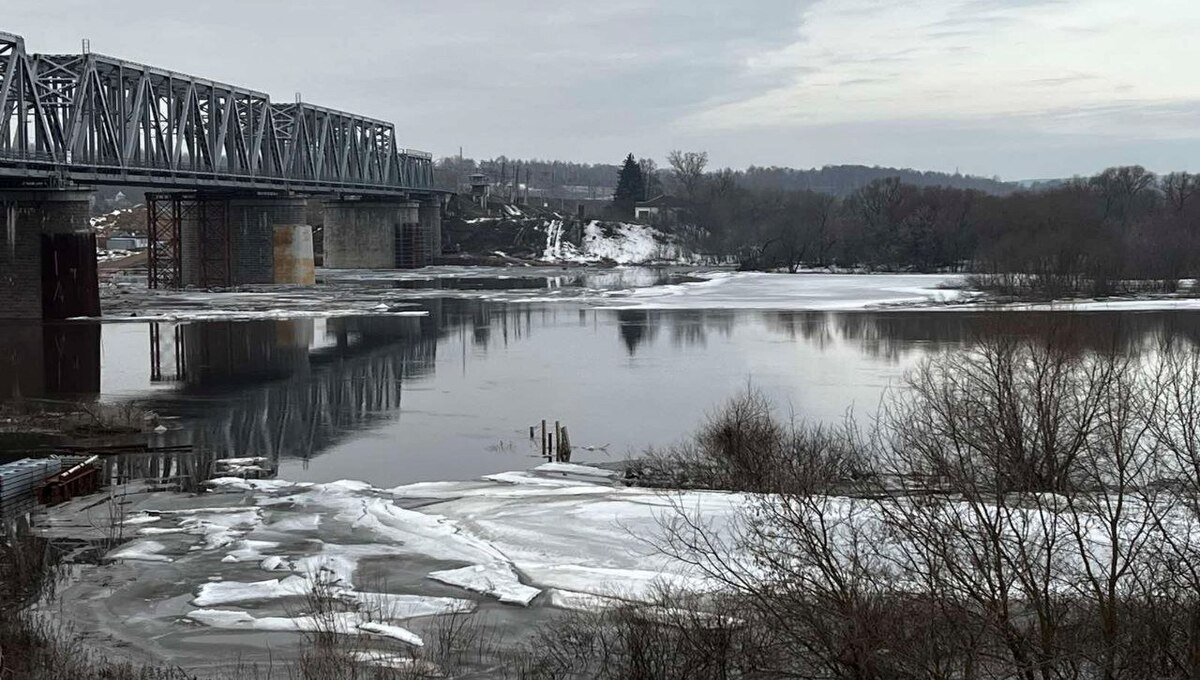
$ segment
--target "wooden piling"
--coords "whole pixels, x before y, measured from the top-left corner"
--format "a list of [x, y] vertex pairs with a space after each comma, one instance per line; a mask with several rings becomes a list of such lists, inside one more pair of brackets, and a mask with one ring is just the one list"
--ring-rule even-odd
[[572, 452], [570, 442], [569, 435], [566, 427], [563, 427], [560, 432], [559, 445], [559, 453], [558, 462], [570, 462]]
[[541, 455], [546, 457], [547, 453], [547, 435], [546, 420], [542, 418], [541, 425]]

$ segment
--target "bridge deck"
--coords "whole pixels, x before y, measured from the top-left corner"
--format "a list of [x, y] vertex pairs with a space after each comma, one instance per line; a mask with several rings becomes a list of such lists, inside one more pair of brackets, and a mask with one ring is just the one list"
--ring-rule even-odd
[[75, 163], [67, 167], [52, 161], [18, 158], [0, 154], [0, 180], [9, 179], [16, 181], [41, 180], [52, 182], [66, 179], [79, 184], [100, 185], [135, 186], [167, 190], [235, 190], [319, 194], [350, 194], [386, 197], [427, 194], [439, 191], [431, 186], [400, 187], [387, 185], [331, 181], [315, 179], [307, 180], [283, 177], [237, 175], [221, 172], [188, 171], [149, 167], [87, 166]]

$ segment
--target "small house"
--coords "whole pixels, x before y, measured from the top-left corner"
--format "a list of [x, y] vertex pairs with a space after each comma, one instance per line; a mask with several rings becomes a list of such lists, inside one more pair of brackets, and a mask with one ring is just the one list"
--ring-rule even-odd
[[679, 199], [669, 195], [661, 195], [652, 199], [636, 203], [634, 210], [634, 216], [636, 220], [659, 225], [672, 225], [677, 223], [681, 212], [686, 208], [685, 203]]

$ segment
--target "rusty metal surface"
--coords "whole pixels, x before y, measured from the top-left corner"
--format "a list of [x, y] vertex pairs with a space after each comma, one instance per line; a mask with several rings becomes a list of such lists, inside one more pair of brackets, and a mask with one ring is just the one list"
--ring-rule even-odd
[[285, 284], [311, 285], [315, 284], [315, 268], [313, 248], [312, 229], [306, 225], [281, 225], [275, 227], [273, 232], [274, 260], [274, 283]]

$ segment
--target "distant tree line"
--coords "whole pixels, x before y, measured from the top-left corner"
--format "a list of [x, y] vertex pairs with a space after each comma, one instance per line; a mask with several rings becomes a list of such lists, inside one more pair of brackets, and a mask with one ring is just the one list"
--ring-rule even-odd
[[[904, 183], [916, 186], [944, 186], [1000, 194], [1010, 193], [1016, 189], [1016, 185], [992, 179], [948, 173], [851, 165], [838, 165], [804, 170], [782, 167], [751, 167], [743, 171], [728, 171], [737, 184], [747, 189], [788, 191], [807, 190], [844, 197], [880, 179], [898, 176]], [[506, 184], [511, 182], [526, 183], [548, 196], [557, 196], [568, 192], [568, 187], [586, 187], [594, 190], [598, 197], [608, 198], [615, 190], [622, 165], [576, 163], [560, 161], [500, 157], [484, 160], [453, 156], [440, 159], [436, 167], [439, 185], [451, 188], [465, 183], [471, 173], [485, 173], [493, 183]], [[668, 186], [675, 175], [659, 167], [653, 159], [641, 158], [637, 161], [647, 182], [646, 193], [649, 198], [679, 187]], [[693, 162], [701, 155], [706, 155], [693, 153]]]
[[836, 165], [816, 169], [802, 170], [785, 167], [761, 167], [751, 166], [744, 171], [735, 173], [738, 184], [752, 190], [804, 190], [844, 197], [864, 188], [874, 182], [890, 178], [899, 178], [902, 183], [920, 187], [945, 187], [977, 190], [985, 193], [1002, 195], [1015, 191], [1018, 186], [997, 179], [939, 172], [864, 166], [860, 165]]
[[808, 190], [749, 189], [728, 172], [705, 173], [697, 183], [691, 219], [703, 234], [697, 246], [717, 254], [735, 256], [748, 267], [797, 269], [802, 266], [852, 266], [919, 271], [958, 270], [987, 275], [984, 283], [1015, 294], [1114, 293], [1135, 285], [1172, 289], [1180, 279], [1200, 275], [1200, 177], [1181, 172], [1158, 176], [1139, 166], [1111, 168], [1091, 178], [1075, 179], [1049, 189], [996, 195], [973, 189], [915, 186], [895, 177], [879, 179], [843, 198]]

